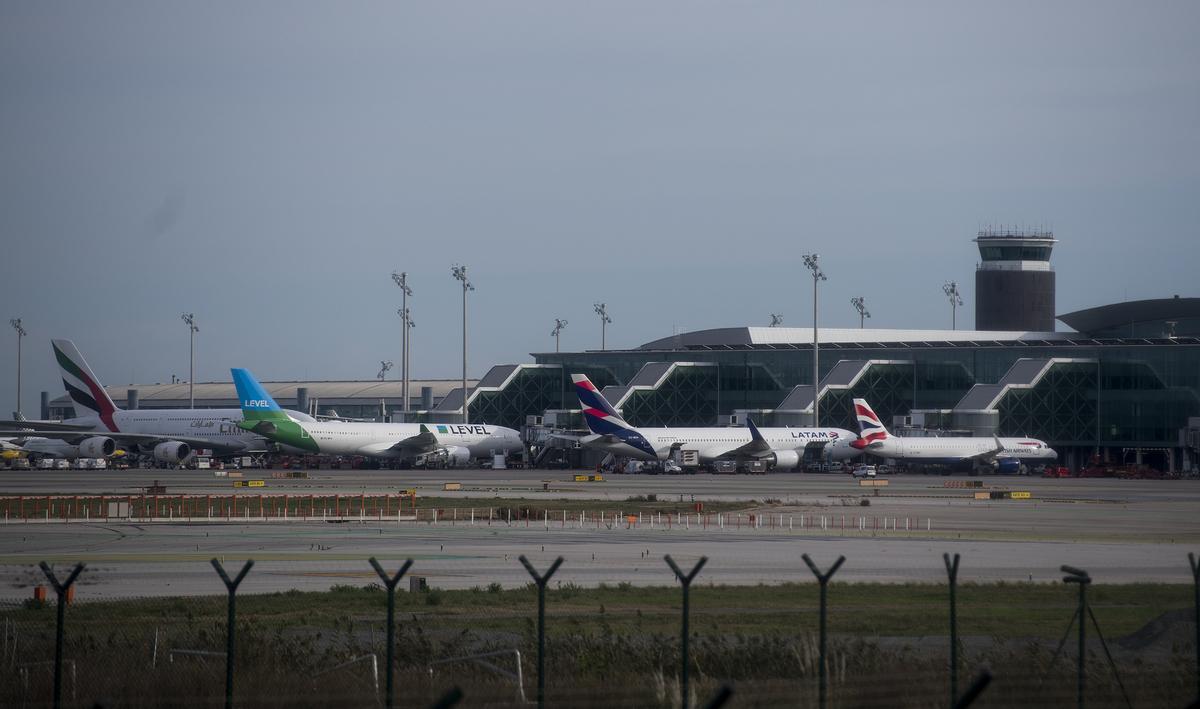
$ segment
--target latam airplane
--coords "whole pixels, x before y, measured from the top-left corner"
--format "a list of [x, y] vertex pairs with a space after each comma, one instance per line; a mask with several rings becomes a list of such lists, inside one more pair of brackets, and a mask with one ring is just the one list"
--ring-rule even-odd
[[444, 456], [449, 463], [461, 465], [473, 459], [521, 450], [523, 445], [518, 432], [509, 428], [484, 424], [442, 424], [376, 423], [333, 421], [297, 421], [282, 410], [247, 369], [231, 369], [242, 407], [243, 420], [238, 426], [281, 444], [312, 453], [338, 455], [360, 455], [381, 458], [413, 458], [431, 455]]
[[860, 430], [860, 438], [850, 445], [875, 457], [925, 464], [953, 464], [971, 461], [994, 466], [1000, 472], [1015, 472], [1022, 463], [1037, 461], [1055, 461], [1058, 454], [1044, 442], [1033, 438], [971, 437], [927, 437], [905, 438], [891, 435], [865, 399], [853, 399]]
[[[273, 447], [266, 438], [237, 427], [243, 416], [240, 409], [154, 409], [122, 410], [115, 405], [72, 341], [59, 339], [52, 341], [52, 350], [59, 365], [64, 385], [72, 400], [77, 417], [60, 422], [12, 420], [0, 422], [0, 435], [16, 437], [24, 450], [59, 457], [106, 457], [119, 448], [150, 454], [160, 463], [180, 463], [196, 449], [210, 449], [217, 455], [232, 455], [267, 451]], [[298, 421], [315, 421], [311, 416], [290, 410], [286, 415]]]
[[580, 440], [581, 445], [607, 451], [615, 455], [645, 460], [666, 460], [677, 449], [697, 450], [701, 463], [722, 459], [761, 460], [774, 468], [793, 469], [799, 466], [808, 447], [817, 449], [824, 459], [842, 460], [858, 456], [861, 451], [851, 446], [856, 436], [849, 431], [837, 428], [759, 428], [749, 421], [746, 427], [667, 428], [637, 428], [628, 424], [604, 397], [586, 375], [573, 374], [572, 379], [583, 410], [583, 416], [592, 434]]

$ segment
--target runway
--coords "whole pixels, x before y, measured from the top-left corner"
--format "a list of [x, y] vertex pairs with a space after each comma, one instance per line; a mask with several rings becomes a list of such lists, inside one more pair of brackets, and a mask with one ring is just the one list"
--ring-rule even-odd
[[[811, 580], [802, 552], [826, 567], [840, 555], [848, 557], [838, 581], [929, 582], [944, 580], [942, 553], [961, 553], [963, 581], [1056, 582], [1061, 563], [1085, 568], [1101, 583], [1157, 582], [1182, 583], [1190, 580], [1186, 555], [1200, 544], [1200, 481], [1049, 480], [1001, 477], [984, 479], [989, 486], [1031, 491], [1032, 500], [973, 500], [970, 490], [945, 488], [943, 477], [897, 476], [877, 495], [846, 476], [810, 475], [721, 476], [613, 476], [600, 483], [575, 483], [571, 473], [544, 471], [459, 471], [318, 471], [308, 480], [275, 480], [264, 474], [266, 494], [384, 493], [415, 487], [419, 500], [434, 498], [483, 507], [523, 500], [596, 500], [615, 511], [633, 495], [655, 495], [662, 501], [754, 500], [746, 507], [771, 523], [753, 529], [704, 527], [697, 516], [685, 524], [628, 526], [588, 517], [585, 526], [558, 521], [469, 524], [466, 512], [456, 523], [275, 521], [254, 523], [96, 523], [4, 524], [0, 530], [1, 599], [25, 599], [42, 577], [35, 564], [43, 559], [59, 565], [87, 562], [78, 598], [212, 594], [223, 588], [207, 560], [216, 556], [232, 567], [251, 557], [257, 562], [244, 587], [250, 593], [326, 589], [335, 584], [364, 585], [376, 579], [366, 560], [374, 554], [392, 568], [410, 556], [415, 562], [412, 574], [425, 576], [432, 587], [467, 588], [497, 582], [512, 588], [530, 580], [517, 559], [523, 553], [542, 568], [560, 554], [566, 560], [555, 581], [592, 585], [602, 583], [667, 584], [675, 582], [662, 557], [668, 553], [682, 563], [709, 556], [701, 582], [747, 584]], [[230, 494], [231, 482], [204, 471], [25, 471], [0, 477], [1, 494], [134, 494], [157, 479], [173, 494]], [[930, 528], [884, 534], [854, 527], [856, 518], [926, 519]], [[799, 516], [828, 518], [830, 529], [795, 529]], [[446, 481], [462, 482], [462, 492], [443, 492]], [[843, 514], [850, 520], [846, 533], [835, 527]]]

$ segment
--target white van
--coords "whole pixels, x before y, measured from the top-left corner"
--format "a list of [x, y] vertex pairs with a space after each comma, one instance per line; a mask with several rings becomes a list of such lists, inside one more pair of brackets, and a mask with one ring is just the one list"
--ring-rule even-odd
[[861, 464], [853, 469], [852, 474], [854, 478], [875, 478], [877, 475], [877, 469], [875, 465]]

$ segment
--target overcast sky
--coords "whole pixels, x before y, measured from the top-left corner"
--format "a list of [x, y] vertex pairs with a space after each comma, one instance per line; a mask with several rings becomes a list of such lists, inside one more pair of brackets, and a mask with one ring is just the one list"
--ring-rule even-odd
[[[595, 300], [609, 303], [609, 346], [632, 347], [678, 330], [765, 323], [774, 311], [792, 325], [809, 322], [811, 287], [800, 254], [818, 251], [830, 280], [822, 285], [821, 318], [829, 327], [858, 324], [849, 297], [865, 295], [874, 327], [948, 328], [951, 315], [940, 285], [957, 279], [966, 301], [959, 323], [974, 322], [975, 231], [985, 225], [1048, 226], [1057, 233], [1058, 313], [1128, 299], [1194, 294], [1200, 251], [1200, 3], [1068, 3], [533, 2], [313, 3], [14, 2], [0, 1], [0, 298], [5, 316], [25, 319], [24, 409], [36, 415], [38, 390], [63, 391], [47, 343], [52, 336], [73, 338], [106, 384], [161, 382], [187, 373], [186, 310], [198, 320], [197, 380], [229, 380], [229, 366], [247, 366], [264, 379], [374, 377], [381, 359], [399, 360], [399, 293], [389, 273], [406, 269], [414, 291], [414, 376], [456, 378], [460, 367], [460, 293], [449, 267], [465, 262], [478, 289], [470, 298], [472, 376], [549, 348], [554, 317], [567, 318], [564, 349], [599, 347]], [[6, 327], [0, 347], [0, 411], [11, 411], [15, 386], [15, 334]]]

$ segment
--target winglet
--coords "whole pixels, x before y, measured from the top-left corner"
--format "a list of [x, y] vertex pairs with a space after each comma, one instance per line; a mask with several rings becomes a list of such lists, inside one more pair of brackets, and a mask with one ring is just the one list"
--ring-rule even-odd
[[747, 422], [747, 426], [750, 430], [753, 441], [765, 441], [759, 430], [750, 417], [747, 417], [746, 422]]
[[234, 367], [231, 371], [238, 395], [243, 417], [246, 421], [257, 420], [287, 420], [287, 416], [280, 408], [276, 402], [248, 370]]

